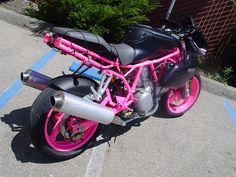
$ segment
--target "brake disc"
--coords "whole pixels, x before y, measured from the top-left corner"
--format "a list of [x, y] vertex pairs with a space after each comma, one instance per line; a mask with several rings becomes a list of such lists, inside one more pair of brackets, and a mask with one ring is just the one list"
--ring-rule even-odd
[[[69, 125], [70, 118], [71, 120], [73, 117], [66, 115], [68, 116], [63, 117], [61, 122], [60, 125], [60, 131], [65, 140], [68, 139], [69, 139], [75, 142], [76, 141], [80, 139], [82, 139], [84, 132], [84, 127], [83, 125], [79, 125], [77, 129], [77, 131], [75, 134], [73, 131], [73, 127], [71, 127], [71, 125]], [[72, 124], [72, 125], [78, 123], [82, 120], [80, 120], [73, 123]]]

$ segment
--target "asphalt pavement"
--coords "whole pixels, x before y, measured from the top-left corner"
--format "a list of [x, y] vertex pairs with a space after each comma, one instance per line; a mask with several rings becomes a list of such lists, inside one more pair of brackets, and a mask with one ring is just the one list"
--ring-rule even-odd
[[[127, 128], [119, 128], [112, 126], [105, 129], [105, 133], [109, 132], [116, 133], [116, 137], [112, 137], [110, 142], [98, 143], [104, 139], [99, 138], [95, 147], [89, 149], [79, 156], [67, 161], [55, 161], [36, 150], [31, 144], [27, 129], [27, 125], [30, 108], [39, 91], [23, 86], [14, 90], [16, 92], [0, 110], [0, 177], [42, 177], [59, 177], [68, 176], [73, 177], [77, 176], [94, 177], [125, 177], [129, 176], [146, 177], [236, 177], [236, 124], [235, 120], [236, 116], [236, 102], [210, 93], [203, 90], [197, 102], [191, 110], [180, 118], [171, 119], [162, 117], [158, 115], [153, 116], [137, 125]], [[42, 38], [36, 36], [31, 32], [21, 28], [11, 25], [0, 20], [0, 69], [1, 73], [0, 78], [0, 97], [6, 93], [19, 78], [20, 72], [39, 64], [38, 70], [43, 73], [53, 77], [61, 75], [61, 70], [69, 73], [68, 68], [75, 59], [68, 56], [63, 56], [59, 54], [51, 55], [45, 64], [39, 63], [52, 51], [48, 46], [43, 43]]]

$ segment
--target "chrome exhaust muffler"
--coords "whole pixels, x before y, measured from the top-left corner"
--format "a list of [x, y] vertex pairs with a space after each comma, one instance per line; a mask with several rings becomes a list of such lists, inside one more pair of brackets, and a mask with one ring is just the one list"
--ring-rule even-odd
[[36, 89], [41, 90], [42, 90], [48, 87], [49, 83], [50, 85], [51, 78], [35, 71], [29, 69], [27, 70], [26, 71], [21, 73], [20, 77], [22, 82], [23, 82], [23, 84]]
[[63, 112], [67, 114], [86, 119], [101, 123], [102, 124], [109, 125], [107, 124], [113, 123], [117, 125], [125, 126], [126, 124], [121, 118], [115, 115], [114, 111], [110, 108], [104, 106], [85, 99], [62, 91], [57, 91], [51, 98], [51, 104], [54, 110], [56, 111]]

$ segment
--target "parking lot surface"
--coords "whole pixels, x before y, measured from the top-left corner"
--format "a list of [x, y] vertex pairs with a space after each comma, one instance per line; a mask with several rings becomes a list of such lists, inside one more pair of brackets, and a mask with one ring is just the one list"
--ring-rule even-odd
[[[97, 143], [95, 147], [89, 149], [79, 156], [67, 161], [55, 161], [37, 151], [31, 144], [28, 132], [27, 125], [30, 108], [39, 91], [23, 86], [0, 110], [0, 177], [25, 177], [40, 176], [44, 177], [83, 176], [89, 177], [93, 176], [110, 177], [125, 177], [129, 176], [146, 177], [223, 177], [236, 177], [236, 126], [235, 122], [236, 102], [225, 98], [202, 91], [198, 101], [191, 110], [181, 117], [173, 119], [168, 118], [164, 118], [158, 115], [153, 116], [137, 125], [130, 127], [119, 128], [110, 126], [115, 134], [108, 143], [106, 142], [101, 144]], [[0, 69], [1, 73], [0, 78], [0, 96], [4, 94], [19, 78], [20, 72], [32, 67], [50, 52], [50, 48], [42, 42], [42, 38], [36, 36], [31, 32], [6, 23], [0, 20]], [[75, 59], [57, 54], [51, 56], [47, 63], [40, 68], [39, 71], [52, 77], [60, 76], [62, 71], [69, 73], [68, 68]], [[230, 104], [231, 112], [227, 105], [226, 100]]]

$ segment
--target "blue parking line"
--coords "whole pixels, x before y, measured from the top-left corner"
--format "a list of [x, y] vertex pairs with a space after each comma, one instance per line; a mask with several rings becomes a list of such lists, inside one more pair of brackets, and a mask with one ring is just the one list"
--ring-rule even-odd
[[22, 87], [23, 85], [20, 80], [17, 80], [14, 84], [3, 93], [0, 97], [0, 109], [4, 107], [12, 97], [14, 97], [17, 93]]
[[47, 54], [42, 57], [32, 66], [32, 70], [37, 71], [38, 71], [44, 67], [56, 54], [57, 52], [53, 49], [51, 49]]
[[[8, 89], [7, 88], [1, 96], [0, 94], [0, 109], [1, 109], [17, 94], [21, 89], [23, 85], [20, 79], [19, 79], [13, 84]], [[32, 70], [37, 71], [38, 71], [42, 68], [56, 55], [56, 50], [55, 52], [52, 48], [47, 54], [42, 57], [32, 66]]]
[[236, 127], [236, 113], [233, 108], [229, 100], [225, 98], [224, 99], [224, 104], [226, 108], [229, 113], [229, 114], [233, 121]]

